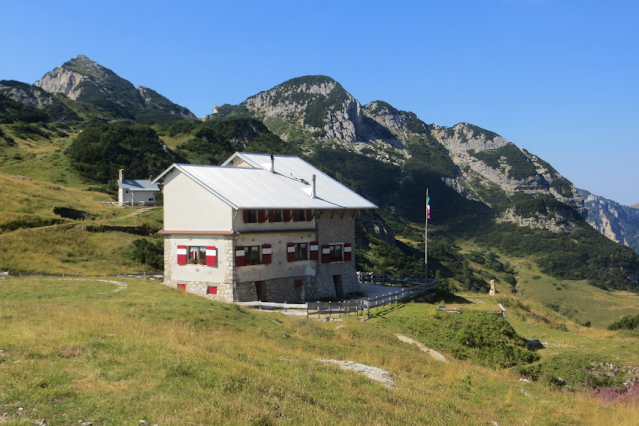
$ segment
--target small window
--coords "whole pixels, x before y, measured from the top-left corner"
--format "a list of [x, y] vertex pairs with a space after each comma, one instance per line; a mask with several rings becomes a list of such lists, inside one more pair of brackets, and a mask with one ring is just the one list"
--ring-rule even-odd
[[295, 288], [301, 288], [303, 285], [303, 281], [301, 280], [295, 280], [294, 283]]
[[248, 223], [257, 223], [258, 221], [258, 217], [257, 210], [246, 210], [245, 213], [245, 222]]
[[130, 192], [127, 190], [125, 190], [125, 193], [127, 194]]
[[245, 266], [253, 265], [257, 265], [261, 264], [260, 255], [260, 246], [248, 246], [244, 248], [245, 252]]
[[179, 290], [186, 291], [186, 284], [178, 284], [177, 287]]
[[342, 246], [341, 244], [337, 244], [335, 245], [330, 245], [329, 247], [330, 251], [329, 256], [330, 262], [342, 261], [343, 259], [343, 251]]
[[206, 265], [206, 247], [198, 246], [189, 246], [187, 252], [188, 256], [187, 263], [190, 264]]
[[296, 243], [295, 246], [295, 260], [297, 261], [304, 260], [308, 260], [308, 244], [306, 243]]
[[150, 201], [151, 201], [155, 200], [152, 198], [147, 199]]
[[269, 213], [269, 222], [282, 222], [282, 211], [280, 210], [270, 210]]
[[217, 295], [217, 290], [219, 289], [215, 286], [208, 286], [207, 289], [207, 294], [216, 295]]
[[305, 221], [306, 219], [305, 214], [305, 210], [303, 209], [297, 209], [293, 210], [293, 221]]

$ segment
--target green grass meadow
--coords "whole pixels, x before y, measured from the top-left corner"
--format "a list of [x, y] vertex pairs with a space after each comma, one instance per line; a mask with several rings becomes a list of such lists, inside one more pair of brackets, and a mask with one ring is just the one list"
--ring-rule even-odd
[[[585, 393], [553, 390], [539, 383], [521, 382], [511, 369], [492, 368], [457, 359], [443, 351], [450, 363], [438, 362], [414, 346], [399, 341], [394, 335], [397, 331], [436, 347], [426, 334], [402, 326], [402, 317], [427, 322], [434, 317], [435, 305], [416, 303], [399, 304], [373, 313], [367, 322], [354, 317], [327, 322], [249, 311], [230, 305], [217, 303], [167, 287], [156, 281], [122, 280], [129, 288], [96, 279], [29, 278], [0, 280], [0, 410], [9, 414], [8, 424], [30, 424], [44, 418], [50, 425], [70, 425], [82, 420], [98, 425], [139, 424], [140, 420], [159, 425], [218, 424], [265, 425], [294, 424], [380, 424], [487, 425], [495, 421], [502, 425], [526, 425], [636, 424], [637, 405], [607, 405]], [[317, 357], [357, 362], [391, 371], [396, 387], [390, 389], [362, 375], [317, 361]], [[601, 338], [569, 333], [548, 335], [553, 339], [580, 339], [591, 344]], [[611, 339], [636, 345], [636, 338], [619, 338], [610, 332]], [[528, 337], [525, 327], [520, 331], [521, 320], [511, 321], [516, 330]], [[493, 300], [459, 306], [488, 307]], [[543, 360], [550, 349], [539, 350]]]

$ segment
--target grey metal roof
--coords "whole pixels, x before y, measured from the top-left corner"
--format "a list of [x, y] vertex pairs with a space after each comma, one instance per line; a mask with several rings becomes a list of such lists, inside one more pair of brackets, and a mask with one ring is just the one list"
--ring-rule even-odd
[[[251, 168], [175, 164], [154, 180], [155, 183], [175, 167], [231, 206], [237, 209], [279, 208], [304, 209], [357, 209], [378, 208], [375, 205], [298, 157], [286, 156], [275, 156], [275, 173], [270, 172], [270, 155], [243, 153], [237, 153], [233, 156], [240, 156], [255, 167]], [[313, 173], [317, 177], [316, 198], [310, 198]]]
[[121, 182], [119, 182], [119, 187], [123, 189], [127, 189], [131, 191], [160, 191], [158, 185], [154, 183], [150, 180], [137, 180], [125, 179]]

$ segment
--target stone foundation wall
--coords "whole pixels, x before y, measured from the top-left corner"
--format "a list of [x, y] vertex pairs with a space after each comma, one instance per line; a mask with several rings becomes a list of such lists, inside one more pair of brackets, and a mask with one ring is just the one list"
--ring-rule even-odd
[[[263, 296], [260, 301], [284, 303], [284, 302], [293, 303], [299, 303], [313, 299], [308, 299], [307, 295], [313, 293], [313, 290], [316, 286], [316, 278], [313, 276], [299, 276], [297, 277], [291, 277], [267, 280], [261, 281], [262, 291]], [[253, 301], [260, 300], [257, 293], [256, 281], [237, 283], [236, 288], [236, 294], [240, 302]], [[302, 280], [302, 287], [295, 288], [295, 280]]]
[[[177, 289], [179, 284], [185, 284], [187, 292], [206, 298], [210, 300], [229, 303], [233, 303], [233, 285], [229, 283], [214, 283], [181, 281], [167, 280], [165, 277], [164, 284], [169, 287]], [[209, 286], [217, 287], [217, 294], [206, 294]]]

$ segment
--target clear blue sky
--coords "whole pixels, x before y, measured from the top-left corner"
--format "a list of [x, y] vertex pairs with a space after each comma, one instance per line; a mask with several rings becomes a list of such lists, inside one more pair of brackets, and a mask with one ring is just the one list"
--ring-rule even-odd
[[76, 1], [55, 2], [23, 0], [5, 3], [2, 8], [0, 78], [33, 83], [49, 71], [78, 54], [84, 54], [137, 85], [150, 87], [201, 116], [211, 112], [213, 104], [235, 103], [296, 76], [325, 73], [338, 81], [362, 104], [381, 99], [400, 109], [413, 111], [425, 122], [449, 126], [466, 121], [493, 131], [546, 160], [579, 187], [628, 205], [639, 202], [639, 5], [636, 0], [515, 0], [361, 1], [120, 1], [98, 2]]

